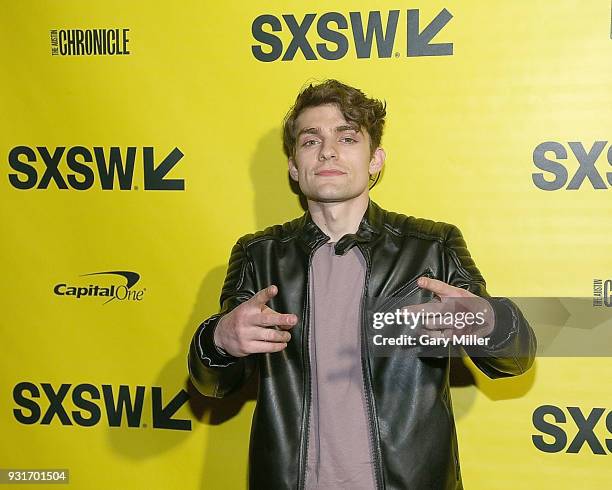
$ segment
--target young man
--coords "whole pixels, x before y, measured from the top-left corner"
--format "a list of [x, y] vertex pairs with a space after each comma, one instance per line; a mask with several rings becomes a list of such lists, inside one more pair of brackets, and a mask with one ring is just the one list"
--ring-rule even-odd
[[[464, 297], [495, 315], [469, 331], [487, 344], [464, 348], [480, 369], [492, 378], [521, 374], [532, 365], [535, 349], [535, 335], [516, 306], [505, 298], [491, 299], [457, 227], [385, 211], [369, 199], [369, 182], [382, 168], [386, 155], [380, 146], [386, 106], [358, 90], [332, 79], [303, 89], [284, 121], [283, 141], [291, 178], [297, 182], [308, 203], [308, 211], [300, 218], [239, 239], [232, 251], [221, 297], [221, 311], [201, 323], [192, 340], [188, 363], [193, 383], [206, 396], [223, 397], [240, 387], [255, 370], [259, 374], [259, 390], [251, 435], [249, 482], [253, 489], [455, 489], [462, 488], [448, 378], [449, 356], [419, 357], [418, 349], [404, 349], [400, 355], [378, 356], [366, 333], [365, 297], [395, 297], [417, 306], [435, 297], [441, 305], [448, 297]], [[440, 324], [431, 326], [431, 337], [447, 337], [458, 329]]]

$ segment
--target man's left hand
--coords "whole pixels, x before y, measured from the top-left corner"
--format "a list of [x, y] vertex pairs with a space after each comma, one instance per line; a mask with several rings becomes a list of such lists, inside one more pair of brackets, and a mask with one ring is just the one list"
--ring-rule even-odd
[[435, 302], [406, 307], [412, 309], [418, 307], [424, 308], [428, 312], [441, 313], [442, 317], [449, 312], [453, 314], [453, 318], [462, 318], [462, 321], [456, 321], [450, 325], [446, 322], [424, 322], [423, 326], [430, 336], [450, 338], [454, 335], [476, 335], [480, 337], [484, 337], [492, 333], [494, 326], [494, 314], [491, 304], [485, 299], [476, 295], [465, 289], [459, 288], [439, 280], [422, 276], [417, 282], [418, 286], [434, 293], [436, 297]]

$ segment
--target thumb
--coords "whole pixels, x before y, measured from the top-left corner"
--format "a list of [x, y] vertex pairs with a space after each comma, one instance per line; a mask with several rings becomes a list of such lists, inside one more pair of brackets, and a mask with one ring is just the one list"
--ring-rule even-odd
[[278, 289], [275, 285], [271, 285], [259, 291], [249, 300], [257, 306], [261, 308], [271, 299], [278, 293]]

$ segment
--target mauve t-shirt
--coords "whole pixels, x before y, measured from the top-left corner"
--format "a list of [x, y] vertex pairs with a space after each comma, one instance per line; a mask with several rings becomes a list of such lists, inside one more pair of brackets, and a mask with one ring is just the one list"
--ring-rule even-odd
[[317, 250], [312, 258], [310, 287], [311, 301], [310, 346], [312, 400], [308, 439], [306, 489], [329, 490], [343, 489], [358, 490], [371, 490], [375, 488], [373, 468], [367, 421], [367, 413], [361, 363], [361, 343], [360, 328], [361, 300], [364, 290], [366, 263], [358, 248], [354, 246], [341, 255], [335, 255], [334, 243], [326, 243]]

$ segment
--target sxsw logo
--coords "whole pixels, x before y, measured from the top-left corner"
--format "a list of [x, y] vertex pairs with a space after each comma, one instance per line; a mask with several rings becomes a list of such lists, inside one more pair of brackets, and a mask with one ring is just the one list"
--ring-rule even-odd
[[[604, 419], [605, 408], [595, 408], [583, 411], [578, 407], [566, 407], [569, 418], [563, 409], [554, 405], [543, 405], [536, 408], [532, 417], [533, 426], [542, 434], [532, 434], [532, 442], [537, 449], [546, 453], [558, 453], [564, 451], [568, 453], [578, 453], [583, 450], [596, 455], [604, 455], [612, 453], [612, 438], [604, 438], [596, 434], [596, 429], [599, 424], [607, 429], [608, 434], [612, 434], [612, 411], [608, 412]], [[578, 430], [570, 442], [568, 433], [573, 433], [576, 428]]]
[[[143, 420], [146, 386], [137, 386], [133, 389], [127, 385], [116, 386], [104, 384], [99, 387], [88, 383], [73, 385], [65, 383], [55, 388], [49, 383], [20, 382], [13, 387], [13, 399], [18, 408], [13, 408], [13, 414], [17, 422], [26, 425], [49, 425], [55, 421], [63, 426], [77, 425], [83, 427], [91, 427], [99, 424], [104, 416], [109, 427], [117, 427], [126, 426], [130, 428], [149, 427]], [[188, 393], [182, 389], [164, 404], [162, 387], [150, 387], [150, 418], [152, 428], [188, 431], [192, 429], [190, 420], [174, 418], [175, 413], [190, 399]]]
[[48, 148], [43, 146], [34, 147], [24, 146], [16, 146], [8, 153], [8, 164], [15, 173], [9, 173], [9, 182], [14, 188], [22, 190], [56, 188], [64, 190], [71, 189], [82, 191], [96, 186], [104, 190], [136, 190], [140, 187], [134, 184], [134, 175], [137, 161], [142, 165], [144, 190], [173, 191], [186, 189], [184, 179], [170, 178], [166, 177], [183, 157], [183, 153], [176, 147], [162, 159], [156, 158], [153, 147], [125, 147], [94, 147], [90, 149], [82, 146]]
[[[279, 17], [271, 14], [260, 15], [252, 21], [251, 31], [253, 37], [258, 43], [251, 46], [253, 56], [261, 62], [290, 61], [294, 59], [299, 51], [306, 60], [337, 60], [346, 56], [351, 46], [358, 58], [388, 58], [401, 56], [400, 51], [409, 57], [428, 56], [445, 56], [453, 54], [453, 43], [432, 43], [433, 38], [446, 26], [453, 16], [447, 9], [443, 9], [422, 28], [419, 9], [409, 9], [403, 22], [407, 36], [406, 47], [396, 48], [396, 38], [402, 14], [401, 10], [391, 10], [385, 13], [380, 11], [360, 12], [349, 12], [348, 16], [338, 12], [308, 13], [298, 18], [292, 14], [283, 14]], [[288, 33], [290, 41], [284, 44], [282, 39], [273, 33]], [[320, 42], [311, 42], [307, 36], [312, 32], [309, 38]], [[374, 44], [377, 49], [373, 55]]]
[[[567, 184], [566, 190], [576, 190], [583, 186], [591, 187], [596, 190], [603, 190], [612, 187], [612, 172], [603, 170], [612, 167], [612, 145], [606, 149], [607, 141], [596, 141], [590, 146], [577, 141], [567, 143], [569, 151], [564, 144], [553, 141], [548, 141], [539, 144], [533, 151], [533, 163], [539, 169], [548, 173], [547, 177], [542, 173], [532, 173], [532, 181], [540, 190], [553, 191], [561, 189]], [[570, 159], [570, 153], [577, 162], [578, 166], [568, 184], [569, 175], [568, 166], [558, 160], [564, 161]]]

